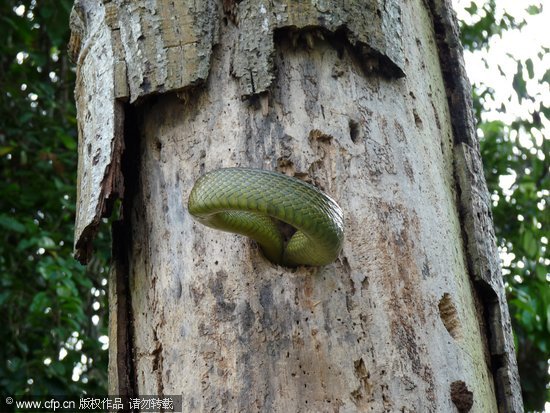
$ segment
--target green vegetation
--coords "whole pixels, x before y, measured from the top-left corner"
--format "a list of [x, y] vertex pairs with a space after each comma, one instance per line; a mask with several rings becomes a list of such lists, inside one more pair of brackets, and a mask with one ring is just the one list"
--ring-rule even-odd
[[[0, 168], [3, 178], [0, 182], [0, 319], [4, 323], [0, 360], [0, 394], [100, 394], [106, 392], [107, 358], [105, 348], [107, 258], [109, 254], [108, 238], [100, 232], [94, 260], [86, 267], [81, 266], [71, 257], [75, 207], [77, 142], [73, 96], [74, 71], [67, 58], [66, 47], [69, 35], [68, 16], [72, 1], [7, 0], [0, 3]], [[487, 179], [492, 198], [499, 246], [503, 252], [508, 296], [515, 329], [525, 403], [528, 410], [543, 410], [545, 401], [550, 399], [547, 388], [550, 345], [550, 304], [548, 243], [550, 214], [544, 213], [549, 200], [549, 166], [550, 142], [541, 132], [550, 123], [550, 108], [542, 96], [550, 84], [550, 65], [544, 57], [550, 51], [544, 48], [530, 58], [516, 58], [516, 73], [508, 79], [514, 95], [493, 112], [514, 117], [506, 123], [497, 116], [488, 116], [488, 107], [497, 101], [495, 85], [475, 84], [474, 102], [482, 135], [481, 148], [484, 158]], [[472, 17], [461, 25], [466, 51], [488, 51], [493, 39], [524, 26], [525, 20], [498, 11], [495, 0], [488, 0], [481, 7], [471, 3], [466, 12]], [[528, 109], [514, 116], [512, 101]], [[527, 9], [533, 16], [540, 12], [541, 7], [534, 5]], [[543, 85], [546, 89], [533, 89], [532, 84]], [[487, 60], [487, 67], [500, 63]], [[503, 185], [503, 177], [508, 177], [509, 185]]]
[[2, 344], [0, 348], [0, 394], [54, 394], [58, 395], [99, 394], [106, 392], [107, 356], [99, 337], [106, 334], [105, 257], [109, 250], [105, 239], [92, 265], [84, 268], [73, 259], [72, 252], [76, 189], [77, 137], [73, 94], [74, 72], [67, 58], [66, 47], [69, 35], [68, 18], [72, 1], [39, 2], [29, 1], [0, 1], [0, 171], [2, 178], [0, 182], [0, 319], [2, 323]]

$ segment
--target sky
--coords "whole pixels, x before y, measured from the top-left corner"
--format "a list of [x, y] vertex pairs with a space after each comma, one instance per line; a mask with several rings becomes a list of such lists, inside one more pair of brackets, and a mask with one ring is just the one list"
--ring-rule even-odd
[[[525, 115], [539, 105], [542, 99], [546, 106], [550, 106], [549, 84], [542, 84], [538, 81], [550, 66], [550, 54], [543, 54], [542, 59], [538, 56], [542, 51], [542, 47], [550, 48], [550, 0], [537, 1], [507, 0], [496, 0], [497, 8], [497, 18], [503, 15], [504, 10], [518, 20], [525, 18], [527, 23], [522, 29], [505, 31], [501, 37], [495, 36], [489, 41], [489, 50], [482, 50], [473, 52], [465, 51], [465, 60], [467, 72], [472, 83], [481, 83], [492, 86], [495, 91], [495, 102], [487, 102], [489, 111], [484, 115], [487, 119], [500, 119], [510, 124], [518, 115]], [[517, 60], [525, 60], [529, 58], [533, 59], [534, 78], [527, 82], [527, 90], [531, 96], [540, 95], [531, 105], [524, 102], [520, 105], [513, 91], [512, 80], [517, 68]], [[471, 4], [473, 0], [453, 0], [458, 18], [468, 23], [473, 23], [477, 17], [473, 17], [463, 9]], [[525, 10], [529, 4], [537, 5], [542, 4], [542, 13], [535, 15], [529, 15]], [[508, 111], [504, 114], [495, 112], [504, 101]], [[481, 0], [474, 0], [480, 8], [485, 1]], [[545, 127], [546, 131], [550, 128], [550, 124], [546, 121]]]

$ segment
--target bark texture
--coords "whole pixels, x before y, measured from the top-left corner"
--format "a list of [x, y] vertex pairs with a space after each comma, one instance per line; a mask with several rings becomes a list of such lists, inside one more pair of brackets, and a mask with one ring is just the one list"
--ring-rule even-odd
[[[80, 187], [76, 236], [77, 254], [84, 259], [90, 252], [90, 239], [113, 193], [121, 191], [120, 170], [125, 177], [124, 220], [114, 231], [115, 245], [111, 308], [111, 391], [123, 394], [183, 394], [184, 411], [400, 411], [404, 412], [475, 411], [522, 411], [510, 325], [497, 258], [486, 190], [454, 20], [447, 1], [251, 1], [195, 2], [82, 0], [75, 5], [74, 44], [80, 67], [76, 94], [80, 129]], [[336, 199], [344, 210], [346, 239], [342, 254], [334, 264], [320, 268], [287, 269], [269, 264], [250, 240], [197, 225], [186, 211], [187, 198], [195, 179], [208, 170], [229, 166], [248, 166], [277, 170], [313, 183]], [[121, 164], [123, 114], [126, 151]], [[122, 100], [139, 103], [122, 110]], [[94, 163], [95, 148], [101, 148], [99, 161]]]
[[494, 230], [489, 195], [484, 176], [479, 144], [475, 130], [475, 121], [470, 94], [471, 87], [466, 75], [456, 21], [451, 9], [445, 1], [437, 0], [431, 2], [435, 32], [438, 45], [442, 71], [445, 81], [449, 106], [452, 110], [451, 122], [453, 130], [455, 179], [460, 196], [459, 207], [463, 224], [463, 241], [466, 247], [466, 255], [470, 277], [474, 280], [477, 295], [481, 301], [485, 328], [489, 343], [492, 369], [496, 386], [499, 410], [508, 412], [523, 411], [523, 407], [510, 317], [507, 303]]
[[337, 0], [309, 1], [300, 2], [290, 1], [281, 1], [271, 4], [250, 0], [245, 0], [239, 4], [235, 18], [240, 30], [232, 63], [232, 74], [240, 80], [241, 93], [246, 97], [268, 91], [274, 77], [275, 33], [283, 29], [292, 30], [294, 46], [300, 38], [312, 48], [315, 38], [324, 38], [323, 33], [327, 33], [329, 38], [335, 35], [345, 39], [353, 48], [366, 72], [375, 72], [389, 76], [402, 76], [404, 60], [402, 42], [402, 27], [399, 0], [385, 1], [375, 0], [342, 2]]
[[123, 194], [123, 184], [120, 169], [120, 160], [123, 148], [123, 132], [124, 112], [122, 103], [116, 100], [126, 95], [126, 83], [118, 33], [115, 19], [109, 17], [117, 10], [113, 7], [106, 7], [94, 1], [75, 2], [71, 15], [71, 25], [72, 33], [69, 50], [77, 64], [77, 76], [75, 92], [79, 138], [78, 153], [77, 213], [75, 227], [75, 257], [85, 263], [91, 254], [91, 245], [102, 216], [109, 214], [110, 207], [109, 202]]

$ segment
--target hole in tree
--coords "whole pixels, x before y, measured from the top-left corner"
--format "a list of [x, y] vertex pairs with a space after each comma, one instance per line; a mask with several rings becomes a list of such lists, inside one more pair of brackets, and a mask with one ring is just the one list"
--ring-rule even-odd
[[360, 132], [360, 127], [358, 122], [352, 119], [350, 119], [348, 123], [350, 137], [353, 143], [358, 143]]
[[445, 327], [451, 336], [455, 339], [460, 338], [460, 322], [457, 310], [449, 293], [445, 293], [439, 302], [438, 307], [441, 319]]

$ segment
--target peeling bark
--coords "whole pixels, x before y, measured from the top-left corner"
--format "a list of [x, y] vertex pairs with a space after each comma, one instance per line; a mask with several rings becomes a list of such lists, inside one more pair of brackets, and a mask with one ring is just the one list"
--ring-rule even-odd
[[455, 145], [454, 151], [455, 175], [460, 195], [460, 210], [463, 223], [463, 235], [470, 275], [474, 279], [483, 307], [491, 356], [493, 375], [495, 381], [500, 412], [522, 412], [523, 408], [511, 322], [506, 297], [494, 230], [488, 189], [485, 181], [478, 140], [475, 130], [476, 123], [471, 100], [471, 87], [466, 75], [456, 20], [450, 2], [443, 0], [432, 0], [431, 4], [442, 69], [447, 91], [448, 102], [452, 112], [451, 120]]
[[352, 47], [359, 58], [364, 61], [363, 67], [367, 73], [374, 72], [382, 75], [399, 77], [404, 75], [403, 70], [404, 60], [402, 42], [402, 33], [400, 1], [372, 0], [359, 2], [351, 1], [344, 4], [340, 1], [332, 0], [309, 2], [298, 2], [286, 0], [271, 3], [246, 0], [238, 3], [237, 20], [240, 30], [232, 65], [232, 73], [240, 79], [241, 93], [245, 97], [269, 91], [274, 76], [275, 32], [284, 29], [291, 30], [293, 42], [302, 40], [312, 49], [316, 38], [322, 39], [337, 35]]
[[178, 1], [160, 0], [113, 0], [119, 12], [119, 20], [122, 44], [125, 51], [131, 102], [148, 95], [183, 89], [202, 82], [208, 77], [212, 47], [217, 38], [218, 18], [217, 2], [210, 0], [195, 1], [191, 0]]
[[120, 168], [123, 145], [124, 101], [133, 102], [142, 97], [158, 93], [181, 90], [202, 82], [208, 75], [211, 50], [216, 38], [218, 24], [216, 2], [211, 0], [198, 2], [190, 1], [175, 2], [166, 0], [135, 1], [117, 0], [76, 0], [71, 15], [71, 27], [72, 33], [69, 50], [73, 58], [77, 63], [76, 98], [79, 138], [79, 152], [77, 214], [75, 229], [75, 256], [83, 263], [87, 262], [92, 251], [92, 242], [102, 217], [110, 215], [110, 206], [114, 200], [122, 195], [124, 189]]
[[464, 235], [470, 272], [474, 279], [483, 307], [491, 357], [491, 365], [496, 385], [500, 411], [509, 412], [521, 412], [523, 409], [511, 323], [496, 245], [489, 199], [483, 172], [479, 151], [463, 143], [459, 143], [455, 149], [456, 172], [461, 195], [460, 199], [462, 216], [464, 224]]
[[77, 213], [75, 227], [75, 257], [85, 264], [91, 253], [91, 243], [95, 235], [102, 216], [110, 214], [110, 202], [123, 193], [123, 183], [120, 171], [120, 159], [123, 149], [123, 130], [124, 112], [122, 104], [116, 100], [116, 90], [120, 88], [115, 83], [119, 56], [115, 42], [116, 36], [109, 25], [109, 8], [99, 3], [84, 0], [76, 3], [71, 16], [72, 37], [70, 48], [73, 57], [77, 62], [77, 75], [75, 91], [79, 141], [79, 156], [77, 190]]

